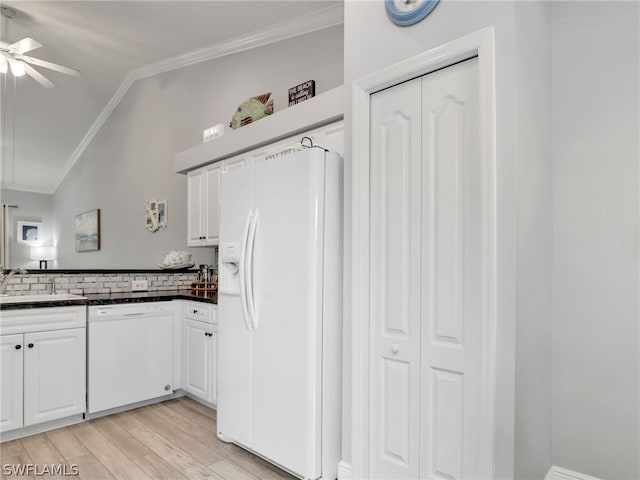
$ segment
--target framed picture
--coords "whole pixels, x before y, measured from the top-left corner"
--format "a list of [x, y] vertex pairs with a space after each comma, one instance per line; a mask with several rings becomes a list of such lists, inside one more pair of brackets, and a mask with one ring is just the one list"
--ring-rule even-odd
[[145, 227], [152, 232], [156, 232], [160, 228], [167, 227], [167, 200], [152, 199], [145, 201]]
[[17, 243], [21, 243], [31, 245], [40, 245], [42, 242], [42, 223], [37, 222], [21, 221], [17, 221]]
[[96, 209], [79, 214], [75, 216], [75, 248], [77, 252], [94, 251], [100, 249], [100, 209]]

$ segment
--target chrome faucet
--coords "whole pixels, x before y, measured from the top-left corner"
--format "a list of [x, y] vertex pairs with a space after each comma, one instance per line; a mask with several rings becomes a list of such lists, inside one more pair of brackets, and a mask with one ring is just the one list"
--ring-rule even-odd
[[11, 277], [17, 273], [22, 274], [26, 274], [29, 272], [22, 268], [17, 268], [12, 270], [7, 274], [0, 272], [0, 294], [6, 294], [7, 285]]

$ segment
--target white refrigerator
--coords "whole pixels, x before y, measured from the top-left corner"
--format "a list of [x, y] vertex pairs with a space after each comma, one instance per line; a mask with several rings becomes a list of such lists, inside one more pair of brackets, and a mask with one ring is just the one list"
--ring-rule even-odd
[[339, 156], [316, 147], [293, 153], [222, 174], [220, 199], [218, 400], [217, 425], [219, 437], [224, 441], [236, 443], [301, 478], [310, 479], [336, 479], [341, 450], [342, 272], [342, 161]]

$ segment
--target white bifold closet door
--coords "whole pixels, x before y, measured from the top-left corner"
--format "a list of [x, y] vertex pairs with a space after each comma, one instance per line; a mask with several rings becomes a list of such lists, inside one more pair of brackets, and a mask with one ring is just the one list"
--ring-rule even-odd
[[477, 59], [471, 59], [371, 95], [370, 170], [371, 191], [370, 234], [371, 389], [370, 420], [370, 477], [375, 478], [477, 479], [479, 403], [481, 391], [483, 284], [483, 178], [479, 150]]

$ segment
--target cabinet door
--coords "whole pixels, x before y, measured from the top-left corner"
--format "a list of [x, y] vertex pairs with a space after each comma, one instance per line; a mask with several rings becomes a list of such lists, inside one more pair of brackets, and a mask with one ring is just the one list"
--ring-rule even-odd
[[203, 204], [204, 229], [203, 233], [205, 245], [218, 245], [219, 241], [219, 197], [220, 175], [222, 168], [222, 161], [205, 168], [204, 172], [204, 206]]
[[213, 342], [211, 340], [212, 325], [205, 323], [191, 320], [187, 320], [185, 326], [185, 356], [184, 389], [188, 392], [201, 398], [206, 401], [210, 401], [211, 388], [211, 350]]
[[23, 427], [23, 334], [17, 334], [11, 335], [0, 336], [1, 363], [0, 392], [0, 431], [7, 431]]
[[188, 197], [188, 206], [187, 229], [188, 233], [187, 246], [200, 246], [204, 243], [203, 226], [203, 211], [205, 198], [204, 193], [205, 187], [203, 170], [199, 169], [188, 173], [187, 179]]
[[210, 338], [211, 344], [211, 358], [209, 363], [211, 367], [211, 373], [210, 378], [211, 378], [210, 401], [212, 403], [217, 404], [217, 359], [218, 341], [218, 337], [217, 328], [213, 328], [212, 335]]
[[244, 167], [248, 165], [248, 161], [246, 155], [242, 155], [240, 156], [234, 157], [224, 160], [225, 171], [230, 171], [235, 169]]
[[326, 127], [325, 127], [320, 130], [319, 140], [318, 141], [321, 146], [331, 151], [337, 153], [341, 156], [344, 156], [344, 127], [343, 122], [339, 122]]
[[24, 335], [24, 425], [27, 426], [73, 415], [84, 413], [86, 409], [86, 328], [29, 333]]

